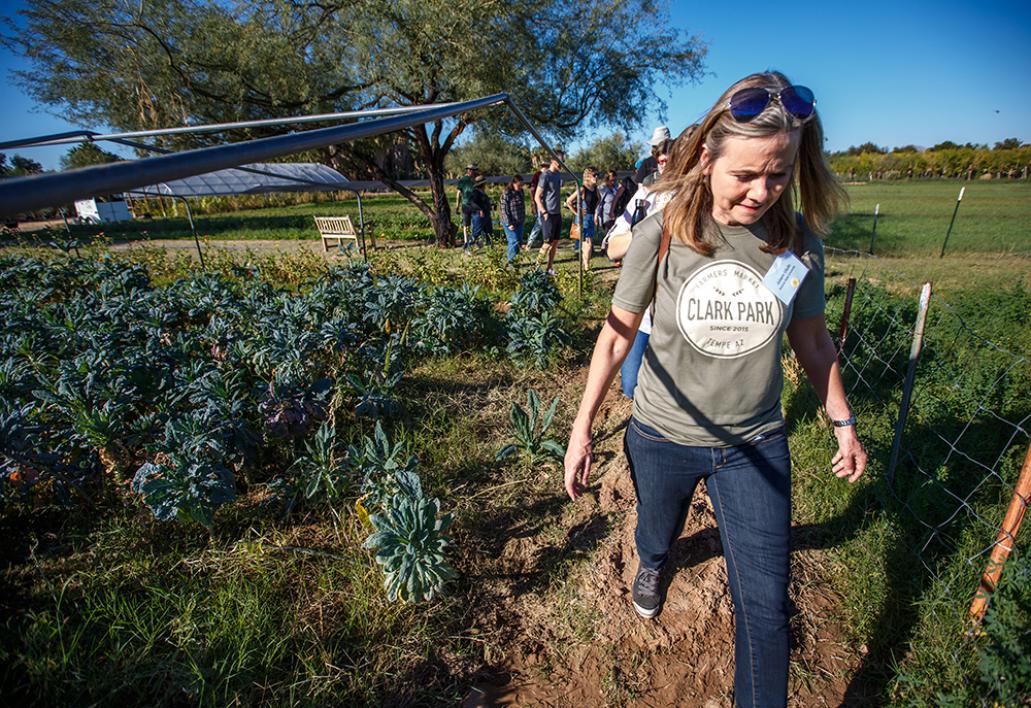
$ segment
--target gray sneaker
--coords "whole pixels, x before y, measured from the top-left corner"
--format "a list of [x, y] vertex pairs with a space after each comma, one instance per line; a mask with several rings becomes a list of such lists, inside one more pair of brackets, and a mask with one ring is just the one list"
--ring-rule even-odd
[[639, 564], [632, 588], [632, 600], [635, 611], [643, 618], [649, 619], [654, 617], [659, 613], [661, 604], [661, 571], [649, 569]]

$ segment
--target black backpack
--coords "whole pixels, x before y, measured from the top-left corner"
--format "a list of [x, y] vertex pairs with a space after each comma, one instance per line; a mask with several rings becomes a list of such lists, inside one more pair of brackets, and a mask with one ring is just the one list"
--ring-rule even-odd
[[612, 208], [612, 215], [613, 219], [618, 219], [624, 212], [631, 201], [638, 188], [638, 186], [630, 176], [625, 176], [621, 181], [616, 191]]

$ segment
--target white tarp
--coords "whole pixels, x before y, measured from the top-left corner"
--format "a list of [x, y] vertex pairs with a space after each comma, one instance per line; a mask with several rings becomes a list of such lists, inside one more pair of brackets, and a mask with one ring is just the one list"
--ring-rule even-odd
[[77, 200], [74, 204], [79, 222], [96, 224], [113, 222], [128, 221], [132, 219], [132, 215], [129, 211], [125, 201], [99, 202], [95, 199]]
[[[315, 163], [254, 163], [231, 168], [134, 189], [127, 193], [135, 197], [152, 196], [200, 197], [207, 196], [222, 196], [279, 192], [332, 191], [351, 188], [349, 181], [330, 167]], [[255, 173], [247, 170], [254, 170], [275, 175]]]

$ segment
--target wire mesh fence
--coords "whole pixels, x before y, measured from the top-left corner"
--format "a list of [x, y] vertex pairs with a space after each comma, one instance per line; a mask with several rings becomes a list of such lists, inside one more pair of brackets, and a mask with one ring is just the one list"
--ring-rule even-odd
[[[1031, 364], [1027, 356], [1002, 344], [1006, 326], [1021, 325], [1027, 314], [1005, 311], [1005, 303], [985, 302], [986, 317], [971, 316], [982, 308], [958, 307], [932, 295], [928, 284], [920, 301], [891, 276], [884, 263], [868, 270], [873, 260], [867, 254], [828, 248], [828, 259], [851, 270], [855, 278], [854, 294], [839, 285], [828, 288], [828, 322], [833, 329], [835, 316], [847, 318], [840, 326], [840, 364], [851, 403], [861, 411], [873, 458], [882, 462], [879, 495], [883, 512], [890, 515], [898, 535], [895, 567], [909, 570], [902, 593], [906, 601], [919, 604], [930, 616], [959, 630], [964, 624], [985, 571], [999, 571], [1008, 553], [1012, 564], [1025, 544], [1014, 538], [1031, 487], [1031, 464], [1022, 465], [1031, 440]], [[979, 594], [984, 601], [998, 576], [986, 577]], [[926, 322], [917, 322], [921, 307], [925, 308]], [[1009, 508], [1008, 527], [1000, 530]]]

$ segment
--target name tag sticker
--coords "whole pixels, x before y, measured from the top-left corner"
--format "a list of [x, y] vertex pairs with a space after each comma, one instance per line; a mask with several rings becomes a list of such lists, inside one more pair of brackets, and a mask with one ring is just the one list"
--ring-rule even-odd
[[776, 257], [771, 267], [763, 279], [763, 284], [787, 306], [791, 303], [805, 277], [808, 273], [808, 269], [803, 262], [790, 251], [786, 250]]

